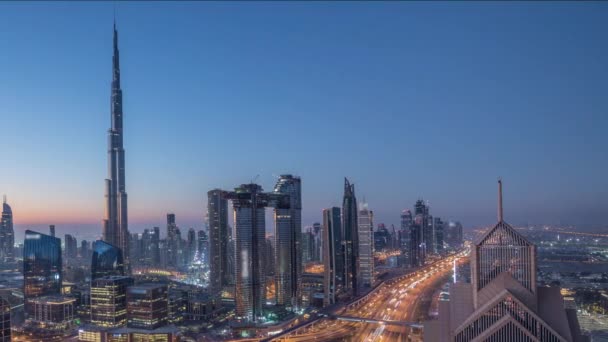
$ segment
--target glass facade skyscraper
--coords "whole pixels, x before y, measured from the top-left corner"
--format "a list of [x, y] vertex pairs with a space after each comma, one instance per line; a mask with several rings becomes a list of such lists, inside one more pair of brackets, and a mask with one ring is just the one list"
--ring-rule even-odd
[[373, 286], [374, 280], [374, 256], [373, 223], [373, 212], [368, 209], [367, 203], [363, 203], [359, 211], [358, 220], [358, 238], [359, 244], [358, 248], [359, 254], [358, 270], [357, 273], [359, 277], [358, 286], [368, 288]]
[[226, 198], [223, 197], [223, 190], [215, 189], [208, 192], [208, 207], [207, 207], [209, 230], [209, 249], [210, 279], [210, 284], [211, 288], [217, 291], [221, 291], [222, 287], [228, 284], [228, 243], [229, 239], [228, 224], [228, 206]]
[[256, 184], [245, 184], [235, 190], [236, 198], [232, 200], [234, 208], [234, 219], [236, 231], [235, 244], [236, 287], [235, 289], [236, 315], [250, 321], [257, 321], [262, 315], [262, 307], [266, 300], [263, 254], [265, 243], [265, 204], [259, 196], [262, 192], [262, 188]]
[[25, 311], [27, 316], [33, 314], [33, 309], [30, 304], [30, 300], [44, 296], [61, 294], [62, 274], [62, 264], [61, 239], [29, 230], [26, 230], [25, 234], [23, 263]]
[[345, 178], [343, 203], [342, 212], [343, 236], [344, 240], [344, 255], [345, 261], [344, 265], [346, 279], [345, 280], [345, 289], [352, 291], [353, 295], [356, 295], [358, 291], [358, 276], [357, 272], [359, 261], [359, 253], [358, 249], [359, 245], [358, 236], [358, 218], [357, 201], [355, 195], [355, 187]]
[[336, 300], [336, 296], [341, 293], [344, 285], [344, 262], [343, 253], [342, 234], [341, 213], [338, 207], [328, 208], [323, 210], [323, 238], [322, 240], [324, 272], [324, 306], [334, 304]]
[[13, 215], [11, 207], [7, 204], [6, 196], [4, 196], [3, 201], [1, 218], [0, 219], [0, 261], [12, 261], [14, 257], [14, 236], [13, 219]]
[[289, 205], [287, 208], [275, 207], [274, 212], [275, 230], [274, 234], [275, 260], [274, 259], [275, 270], [276, 304], [281, 305], [290, 306], [293, 308], [299, 307], [299, 303], [301, 287], [302, 263], [302, 225], [301, 212], [302, 208], [301, 193], [301, 178], [290, 175], [281, 175], [277, 181], [274, 190], [275, 193], [289, 195]]
[[101, 277], [108, 276], [121, 276], [125, 275], [125, 271], [122, 252], [119, 248], [101, 240], [94, 242], [91, 266], [91, 279], [94, 280]]

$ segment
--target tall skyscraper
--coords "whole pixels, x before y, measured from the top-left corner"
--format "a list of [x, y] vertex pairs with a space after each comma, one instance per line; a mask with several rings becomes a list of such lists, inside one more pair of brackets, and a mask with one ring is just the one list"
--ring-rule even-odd
[[515, 342], [534, 341], [583, 341], [574, 309], [564, 309], [563, 299], [558, 287], [537, 287], [536, 278], [536, 247], [503, 220], [502, 203], [502, 182], [499, 181], [498, 223], [479, 238], [473, 245], [471, 259], [472, 283], [455, 283], [450, 287], [450, 301], [440, 301], [439, 319], [425, 323], [424, 341], [511, 341]]
[[167, 226], [166, 230], [167, 238], [166, 237], [167, 245], [166, 253], [167, 257], [167, 266], [172, 267], [178, 267], [178, 257], [179, 243], [181, 239], [181, 235], [179, 234], [179, 230], [176, 224], [175, 214], [171, 213], [167, 213]]
[[425, 261], [424, 245], [423, 240], [423, 232], [422, 219], [417, 216], [415, 222], [410, 226], [409, 239], [409, 261], [411, 267], [418, 267], [423, 265]]
[[101, 240], [99, 240], [94, 242], [91, 266], [91, 279], [94, 280], [101, 277], [110, 276], [125, 276], [124, 261], [121, 249]]
[[186, 258], [187, 256], [186, 263], [187, 265], [191, 264], [195, 256], [197, 249], [197, 243], [196, 232], [193, 227], [188, 230], [187, 241], [187, 253]]
[[463, 242], [463, 228], [461, 222], [456, 222], [450, 221], [444, 228], [444, 240], [447, 245], [451, 248], [458, 248], [462, 246]]
[[354, 296], [358, 293], [358, 276], [357, 271], [359, 260], [359, 253], [358, 249], [359, 245], [358, 236], [358, 214], [354, 183], [353, 185], [345, 178], [343, 203], [342, 212], [343, 236], [344, 240], [344, 254], [345, 264], [344, 268], [346, 277], [345, 282], [345, 290], [351, 290]]
[[314, 243], [313, 247], [314, 251], [311, 255], [312, 261], [318, 261], [322, 262], [323, 254], [322, 240], [324, 235], [322, 231], [323, 228], [321, 224], [322, 223], [316, 222], [314, 224], [313, 222]]
[[435, 253], [441, 253], [443, 252], [444, 242], [444, 222], [439, 217], [435, 217], [433, 223], [433, 231], [435, 235], [434, 241], [435, 245]]
[[105, 215], [102, 223], [103, 227], [103, 240], [108, 243], [121, 249], [126, 267], [129, 271], [129, 239], [127, 201], [127, 196], [125, 184], [125, 153], [123, 145], [123, 126], [122, 93], [120, 82], [120, 74], [118, 40], [118, 34], [114, 23], [112, 75], [113, 74], [111, 89], [111, 127], [108, 132], [108, 177], [105, 181]]
[[265, 281], [265, 273], [262, 255], [265, 245], [265, 203], [260, 197], [262, 190], [261, 186], [254, 184], [244, 184], [240, 187], [235, 189], [236, 198], [232, 199], [234, 210], [234, 219], [236, 231], [235, 242], [236, 258], [235, 262], [236, 270], [236, 286], [235, 291], [236, 315], [250, 321], [256, 321], [263, 315], [262, 308], [266, 300]]
[[[409, 254], [410, 264], [412, 267], [416, 267], [424, 265], [428, 249], [432, 248], [432, 243], [433, 239], [427, 237], [432, 231], [432, 222], [429, 222], [429, 209], [422, 199], [416, 201], [414, 209], [414, 221], [410, 228], [410, 249]], [[427, 245], [429, 242], [431, 245]]]
[[24, 289], [25, 311], [27, 317], [33, 314], [33, 305], [31, 305], [31, 300], [44, 296], [61, 295], [62, 273], [62, 264], [61, 239], [29, 230], [26, 230], [25, 234], [24, 249], [24, 262], [23, 266], [24, 280]]
[[49, 230], [50, 236], [55, 237], [56, 237], [56, 234], [55, 225], [49, 225]]
[[197, 243], [197, 250], [201, 259], [208, 263], [209, 253], [209, 241], [208, 236], [205, 230], [199, 230], [197, 236], [198, 236]]
[[275, 207], [274, 211], [275, 231], [274, 237], [275, 257], [275, 268], [276, 304], [281, 305], [290, 306], [295, 309], [299, 306], [301, 285], [302, 265], [302, 256], [301, 243], [302, 225], [301, 212], [302, 208], [301, 193], [301, 178], [290, 175], [281, 175], [277, 181], [273, 193], [289, 195], [289, 207], [285, 208]]
[[66, 259], [71, 261], [72, 260], [76, 259], [77, 255], [77, 240], [73, 236], [69, 234], [65, 234], [64, 243], [65, 251], [65, 255]]
[[12, 261], [14, 258], [14, 238], [13, 217], [12, 210], [7, 202], [6, 195], [3, 198], [3, 206], [2, 215], [0, 219], [0, 261]]
[[357, 273], [360, 279], [357, 281], [359, 288], [368, 288], [373, 286], [374, 280], [374, 250], [373, 227], [373, 212], [368, 209], [367, 203], [363, 203], [360, 208], [358, 215], [358, 238], [359, 244], [358, 248], [359, 254], [358, 270]]
[[413, 224], [413, 220], [412, 211], [405, 209], [407, 210], [403, 210], [401, 214], [400, 229], [398, 233], [398, 242], [396, 247], [400, 249], [402, 252], [406, 252], [405, 254], [409, 256], [410, 233], [411, 227]]
[[125, 276], [104, 276], [91, 281], [90, 297], [91, 303], [91, 323], [98, 326], [105, 327], [117, 327], [124, 326], [127, 322], [127, 288], [133, 285], [133, 279]]
[[222, 192], [224, 198], [231, 200], [234, 208], [235, 236], [235, 291], [236, 315], [250, 322], [255, 322], [263, 316], [262, 308], [266, 299], [265, 282], [265, 266], [263, 262], [265, 246], [265, 207], [269, 206], [281, 209], [290, 208], [290, 199], [288, 195], [273, 193], [264, 193], [259, 185], [251, 183], [242, 185], [231, 192]]
[[341, 293], [344, 288], [344, 281], [345, 277], [344, 270], [344, 266], [342, 229], [340, 208], [335, 207], [323, 210], [323, 253], [324, 275], [324, 306], [330, 305], [336, 303], [336, 297]]
[[151, 249], [151, 258], [154, 265], [160, 265], [161, 263], [160, 248], [160, 228], [158, 227], [154, 227], [151, 239], [152, 246]]
[[229, 271], [228, 270], [228, 242], [229, 238], [228, 225], [228, 207], [227, 200], [223, 195], [223, 191], [219, 189], [215, 189], [208, 192], [208, 207], [209, 241], [210, 284], [212, 289], [219, 291], [224, 286], [228, 284]]

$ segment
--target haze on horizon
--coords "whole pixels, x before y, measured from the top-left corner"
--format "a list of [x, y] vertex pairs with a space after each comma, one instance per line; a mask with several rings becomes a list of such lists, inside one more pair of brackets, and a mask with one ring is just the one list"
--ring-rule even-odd
[[[218, 3], [116, 2], [124, 99], [126, 166], [131, 230], [164, 225], [166, 212], [175, 212], [179, 226], [201, 228], [206, 207], [206, 192], [213, 188], [231, 189], [256, 177], [265, 190], [272, 190], [276, 175], [290, 173], [303, 177], [303, 226], [321, 220], [321, 208], [341, 206], [344, 176], [355, 182], [358, 201], [366, 200], [375, 214], [375, 223], [398, 224], [400, 212], [421, 197], [430, 202], [432, 215], [461, 222], [467, 227], [494, 223], [496, 200], [495, 181], [499, 175], [505, 180], [505, 219], [514, 224], [539, 223], [605, 225], [605, 210], [608, 206], [608, 157], [605, 133], [608, 126], [608, 58], [608, 3], [466, 3], [354, 2]], [[106, 133], [109, 126], [113, 3], [38, 3], [0, 2], [0, 39], [4, 44], [0, 58], [0, 129], [3, 145], [0, 192], [8, 196], [17, 229], [48, 226], [88, 227], [94, 235], [100, 232], [106, 171]]]

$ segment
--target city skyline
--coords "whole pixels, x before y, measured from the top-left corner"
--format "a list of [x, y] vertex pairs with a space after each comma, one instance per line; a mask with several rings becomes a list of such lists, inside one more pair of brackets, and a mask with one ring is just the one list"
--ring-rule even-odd
[[[445, 219], [458, 219], [467, 227], [492, 223], [493, 199], [484, 180], [504, 176], [511, 184], [507, 206], [513, 223], [600, 224], [608, 185], [601, 173], [608, 161], [601, 151], [605, 106], [601, 99], [605, 86], [599, 82], [608, 72], [596, 59], [605, 54], [607, 48], [594, 45], [594, 34], [607, 24], [591, 9], [605, 5], [570, 6], [562, 3], [536, 20], [519, 18], [534, 35], [524, 45], [512, 31], [503, 38], [504, 49], [484, 53], [484, 41], [465, 47], [448, 45], [456, 60], [439, 60], [437, 46], [400, 37], [420, 33], [422, 38], [450, 39], [449, 26], [471, 16], [461, 9], [454, 14], [430, 14], [433, 4], [362, 4], [335, 17], [345, 27], [335, 27], [328, 16], [340, 10], [340, 4], [328, 5], [326, 14], [314, 13], [315, 5], [264, 4], [253, 8], [252, 14], [228, 4], [195, 4], [192, 14], [179, 4], [167, 4], [151, 10], [132, 3], [117, 4], [125, 91], [125, 149], [129, 150], [128, 173], [132, 232], [161, 225], [166, 213], [176, 213], [179, 227], [203, 227], [207, 191], [216, 188], [230, 189], [260, 175], [259, 185], [270, 189], [275, 175], [290, 173], [302, 177], [303, 226], [322, 221], [322, 209], [340, 205], [341, 180], [345, 175], [357, 185], [358, 194], [373, 206], [375, 222], [398, 225], [400, 212], [422, 197], [429, 199], [432, 210]], [[14, 213], [15, 234], [20, 237], [25, 228], [91, 224], [91, 233], [99, 234], [103, 212], [104, 144], [103, 132], [108, 126], [112, 4], [37, 5], [2, 3], [1, 25], [8, 25], [19, 34], [5, 37], [11, 48], [0, 62], [14, 67], [7, 71], [11, 88], [2, 88], [3, 138], [21, 148], [6, 150], [13, 167], [0, 170], [3, 188]], [[534, 4], [520, 4], [505, 9], [498, 5], [459, 5], [489, 16], [483, 20], [476, 17], [453, 34], [462, 45], [482, 27], [499, 30], [521, 15], [512, 8], [535, 10]], [[433, 21], [447, 21], [435, 32], [415, 32], [427, 26], [419, 20], [403, 25], [416, 12]], [[559, 52], [559, 29], [569, 34], [576, 43], [565, 55], [548, 56], [548, 51]], [[294, 20], [292, 36], [267, 30], [258, 20], [269, 20], [272, 26], [289, 24], [281, 15]], [[374, 15], [385, 17], [386, 23], [366, 32], [355, 29], [358, 20], [378, 22]], [[546, 28], [538, 23], [559, 24], [568, 16], [586, 19], [576, 23], [581, 27]], [[552, 72], [567, 80], [570, 87], [580, 87], [565, 100], [556, 97], [568, 88], [552, 78]], [[228, 28], [230, 17], [254, 24], [254, 28]], [[257, 134], [237, 129], [253, 124], [254, 130], [269, 137], [248, 145]], [[358, 55], [361, 41], [372, 43], [373, 55]], [[466, 92], [460, 86], [467, 69], [474, 79]], [[330, 71], [329, 75], [304, 76], [298, 67], [308, 70]], [[283, 43], [265, 46], [271, 53], [255, 49], [268, 38]], [[363, 36], [341, 42], [339, 53], [330, 45], [355, 33]], [[93, 29], [89, 35], [73, 33], [76, 24]], [[503, 68], [495, 72], [489, 64], [473, 65], [488, 58]], [[356, 130], [356, 139], [344, 139], [340, 129]], [[527, 73], [529, 86], [507, 72]], [[23, 55], [49, 55], [45, 64]], [[284, 127], [284, 119], [297, 120], [296, 128]], [[152, 25], [163, 18], [172, 24], [162, 28]], [[509, 135], [518, 141], [509, 147], [502, 143]], [[358, 158], [340, 155], [347, 146]], [[546, 44], [543, 51], [533, 50], [533, 42]], [[276, 8], [280, 14], [265, 14], [264, 8]], [[319, 27], [327, 29], [328, 37], [319, 36]], [[72, 72], [57, 79], [56, 73], [68, 70]], [[95, 10], [107, 14], [92, 20]], [[290, 72], [300, 81], [290, 84]], [[249, 93], [261, 81], [259, 93]], [[243, 60], [233, 57], [242, 48]], [[443, 72], [420, 71], [439, 67]], [[47, 31], [40, 31], [40, 25], [51, 25]], [[255, 71], [255, 61], [261, 62], [261, 70]], [[155, 58], [153, 48], [164, 50]], [[525, 51], [528, 60], [517, 59]], [[294, 59], [289, 64], [280, 55]], [[541, 65], [543, 74], [533, 73]], [[192, 56], [183, 53], [193, 47]], [[469, 52], [473, 61], [463, 59]], [[78, 98], [66, 96], [73, 91]]]

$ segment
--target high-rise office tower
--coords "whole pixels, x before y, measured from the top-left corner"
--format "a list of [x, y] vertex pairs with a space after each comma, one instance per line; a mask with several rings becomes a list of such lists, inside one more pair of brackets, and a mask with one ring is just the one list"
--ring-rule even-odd
[[197, 234], [197, 250], [201, 259], [208, 263], [208, 257], [209, 241], [208, 236], [205, 230], [199, 230]]
[[302, 263], [306, 263], [314, 261], [315, 237], [311, 227], [306, 227], [304, 232], [302, 232], [301, 242], [302, 246], [301, 251], [302, 249]]
[[403, 251], [409, 251], [410, 230], [413, 223], [413, 219], [412, 212], [406, 209], [402, 211], [401, 215], [400, 228], [398, 235], [398, 242], [396, 247]]
[[352, 184], [345, 178], [343, 203], [342, 212], [343, 237], [344, 241], [344, 254], [345, 264], [344, 268], [346, 277], [345, 282], [345, 289], [352, 291], [353, 295], [356, 295], [358, 291], [358, 276], [357, 271], [359, 260], [359, 253], [358, 249], [359, 245], [358, 236], [358, 218], [357, 201], [356, 201], [354, 184]]
[[133, 285], [133, 279], [125, 276], [104, 276], [91, 281], [90, 295], [91, 315], [91, 323], [98, 326], [105, 327], [117, 327], [124, 326], [127, 321], [127, 288]]
[[424, 235], [424, 240], [426, 249], [426, 253], [427, 255], [436, 253], [435, 246], [436, 246], [434, 226], [434, 220], [433, 216], [429, 214], [427, 217], [427, 223], [428, 221], [426, 228], [423, 233]]
[[167, 256], [167, 266], [172, 267], [177, 267], [178, 253], [178, 247], [179, 243], [178, 239], [181, 239], [181, 236], [178, 237], [178, 232], [179, 230], [176, 224], [175, 214], [169, 212], [167, 215], [167, 247], [165, 252]]
[[236, 315], [250, 322], [256, 322], [262, 315], [262, 306], [266, 299], [265, 282], [265, 267], [263, 260], [265, 245], [265, 207], [269, 206], [281, 209], [290, 208], [290, 197], [284, 194], [270, 193], [264, 193], [259, 185], [251, 183], [242, 185], [231, 192], [223, 191], [224, 198], [231, 200], [234, 208], [235, 236], [235, 291]]
[[151, 330], [167, 325], [168, 321], [168, 290], [166, 285], [150, 283], [127, 287], [127, 324], [129, 328], [133, 328]]
[[359, 258], [357, 275], [359, 276], [359, 280], [357, 282], [359, 287], [363, 288], [364, 287], [368, 288], [373, 286], [374, 280], [374, 261], [373, 226], [373, 212], [368, 209], [367, 203], [363, 203], [360, 208], [358, 215], [358, 238], [359, 244], [358, 248], [359, 254]]
[[193, 227], [188, 230], [187, 241], [187, 258], [186, 263], [187, 265], [191, 264], [195, 256], [197, 249], [197, 243], [196, 232]]
[[444, 222], [439, 217], [435, 217], [433, 223], [433, 231], [435, 235], [434, 241], [435, 243], [435, 248], [434, 248], [436, 253], [441, 253], [443, 252], [444, 238]]
[[451, 248], [458, 248], [462, 246], [463, 242], [463, 228], [461, 222], [456, 222], [450, 221], [444, 228], [444, 240], [447, 245]]
[[277, 181], [274, 189], [274, 193], [281, 194], [289, 196], [289, 204], [288, 208], [275, 207], [274, 212], [275, 229], [274, 236], [275, 259], [274, 263], [275, 267], [276, 304], [281, 305], [290, 306], [295, 309], [300, 306], [299, 304], [301, 284], [302, 266], [302, 260], [301, 239], [302, 227], [301, 212], [302, 208], [301, 193], [301, 178], [290, 175], [281, 175]]
[[585, 340], [581, 335], [575, 309], [565, 309], [562, 295], [558, 287], [537, 286], [536, 250], [535, 246], [503, 220], [502, 201], [502, 184], [499, 180], [498, 223], [482, 235], [472, 246], [471, 265], [472, 283], [455, 283], [450, 288], [450, 301], [440, 301], [439, 312], [439, 319], [427, 322], [424, 329], [424, 341], [454, 341], [458, 342], [477, 341], [507, 341], [511, 342], [558, 341], [576, 342]]
[[[275, 264], [275, 241], [274, 236], [270, 235], [265, 239], [265, 243], [263, 255], [265, 274], [266, 277], [274, 277], [276, 269]], [[276, 295], [275, 298], [271, 298], [276, 302]]]
[[181, 231], [178, 226], [176, 229], [175, 227], [175, 245], [176, 247], [175, 252], [176, 250], [175, 257], [175, 264], [178, 268], [184, 266], [185, 260], [185, 251], [185, 242], [182, 238]]
[[158, 227], [154, 227], [153, 230], [151, 241], [152, 246], [151, 247], [152, 251], [151, 252], [151, 258], [154, 265], [160, 265], [161, 263], [160, 250], [160, 228]]
[[404, 209], [401, 214], [400, 229], [403, 230], [409, 230], [409, 228], [413, 222], [413, 218], [412, 213], [410, 210]]
[[423, 264], [427, 254], [433, 253], [434, 245], [433, 223], [430, 214], [429, 206], [421, 199], [418, 199], [415, 205], [415, 224], [421, 227], [421, 250]]
[[424, 250], [422, 218], [417, 215], [414, 224], [410, 225], [409, 238], [409, 261], [411, 267], [418, 267], [423, 265], [425, 261], [425, 255]]
[[416, 201], [414, 214], [415, 214], [413, 223], [410, 227], [410, 265], [413, 267], [424, 265], [426, 260], [427, 250], [433, 246], [431, 245], [427, 246], [427, 242], [432, 243], [433, 239], [428, 237], [432, 230], [429, 226], [429, 211], [423, 200], [421, 199]]
[[317, 261], [322, 262], [323, 254], [322, 240], [324, 235], [322, 231], [323, 228], [321, 224], [322, 223], [316, 222], [314, 223], [313, 223], [314, 245], [314, 251], [311, 255], [312, 259], [312, 261]]
[[128, 223], [127, 196], [125, 182], [125, 153], [123, 145], [123, 126], [122, 93], [120, 81], [119, 51], [118, 48], [118, 34], [114, 23], [113, 46], [112, 80], [111, 87], [111, 127], [108, 131], [108, 177], [105, 181], [105, 213], [103, 221], [103, 240], [108, 243], [121, 249], [123, 255], [126, 268], [129, 269], [129, 238]]
[[94, 280], [101, 277], [108, 276], [125, 276], [124, 261], [121, 249], [106, 242], [101, 240], [99, 240], [94, 242], [91, 266], [91, 279]]
[[386, 228], [384, 224], [380, 223], [382, 224], [378, 224], [377, 230], [374, 233], [374, 250], [377, 251], [384, 251], [388, 249], [390, 249], [390, 241], [391, 237], [389, 232]]
[[210, 284], [211, 288], [217, 291], [221, 290], [223, 286], [227, 285], [229, 276], [228, 263], [229, 254], [228, 253], [228, 242], [229, 238], [228, 225], [228, 201], [223, 195], [223, 191], [219, 189], [215, 189], [208, 192], [208, 203], [207, 212], [209, 228], [209, 253], [210, 275]]
[[[227, 247], [228, 260], [227, 261], [227, 272], [224, 272], [225, 279], [227, 284], [233, 288], [236, 282], [236, 252], [235, 250], [236, 246], [236, 242], [234, 238], [230, 238], [228, 242]], [[233, 236], [236, 237], [236, 234]]]
[[344, 287], [344, 280], [345, 276], [344, 271], [343, 243], [341, 217], [340, 208], [335, 207], [323, 210], [323, 247], [324, 281], [324, 306], [330, 305], [336, 303], [336, 298], [342, 291]]
[[86, 240], [82, 240], [80, 245], [80, 251], [79, 251], [81, 259], [89, 259], [90, 257], [90, 253], [89, 242]]
[[61, 239], [29, 230], [26, 230], [25, 234], [24, 249], [24, 262], [23, 266], [24, 280], [24, 292], [25, 310], [26, 316], [32, 316], [34, 309], [30, 301], [41, 296], [61, 295], [62, 273], [62, 264]]
[[0, 219], [0, 260], [5, 261], [12, 261], [14, 258], [14, 238], [13, 217], [12, 210], [7, 201], [6, 196], [4, 196], [3, 201], [3, 206], [2, 215]]
[[77, 255], [77, 240], [73, 236], [69, 234], [65, 234], [64, 243], [65, 251], [65, 255], [67, 260], [72, 260], [76, 259]]
[[55, 237], [56, 237], [56, 234], [55, 225], [49, 225], [49, 232], [50, 236]]
[[130, 239], [130, 249], [131, 267], [142, 265], [144, 261], [145, 250], [144, 239], [144, 234], [132, 233]]
[[11, 342], [11, 307], [9, 302], [3, 298], [0, 298], [0, 342]]
[[262, 307], [266, 300], [265, 283], [265, 272], [262, 255], [265, 245], [265, 203], [260, 197], [262, 190], [261, 186], [254, 184], [245, 184], [234, 190], [238, 197], [232, 200], [234, 208], [234, 219], [236, 231], [235, 244], [236, 287], [235, 289], [236, 315], [251, 321], [255, 321], [262, 316]]

